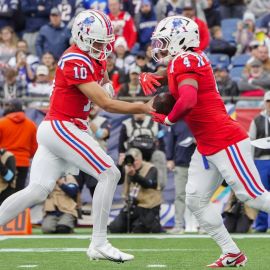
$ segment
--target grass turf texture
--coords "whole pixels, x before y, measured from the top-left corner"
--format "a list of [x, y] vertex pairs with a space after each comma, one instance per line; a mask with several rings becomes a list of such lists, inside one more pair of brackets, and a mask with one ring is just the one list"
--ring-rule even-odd
[[[89, 261], [85, 253], [86, 249], [89, 244], [89, 240], [85, 239], [71, 239], [67, 238], [57, 239], [27, 239], [25, 238], [0, 240], [0, 270], [28, 269], [47, 270], [83, 270], [130, 269], [134, 270], [149, 269], [166, 269], [175, 270], [179, 269], [184, 270], [193, 269], [191, 270], [207, 269], [205, 265], [212, 262], [217, 259], [220, 254], [219, 249], [211, 239], [207, 238], [190, 238], [150, 239], [146, 234], [144, 238], [122, 239], [113, 238], [109, 241], [117, 247], [135, 255], [135, 260], [123, 264], [119, 264], [107, 261]], [[249, 260], [245, 269], [260, 270], [266, 270], [270, 269], [270, 259], [269, 255], [270, 243], [270, 238], [256, 238], [252, 239], [235, 239], [242, 250], [246, 252]], [[46, 248], [51, 250], [51, 252], [39, 252]], [[16, 249], [25, 252], [10, 251]], [[59, 249], [69, 249], [64, 252]], [[5, 253], [4, 251], [4, 250], [12, 249]], [[75, 233], [79, 236], [84, 234]]]

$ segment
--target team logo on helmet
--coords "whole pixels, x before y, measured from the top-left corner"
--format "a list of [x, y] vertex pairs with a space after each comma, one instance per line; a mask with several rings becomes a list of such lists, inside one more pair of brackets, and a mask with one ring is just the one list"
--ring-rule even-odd
[[181, 32], [187, 32], [187, 30], [184, 24], [182, 19], [178, 18], [175, 18], [172, 22], [172, 33], [177, 33], [177, 34]]
[[89, 16], [79, 23], [78, 24], [79, 28], [80, 26], [80, 30], [88, 34], [90, 31], [90, 27], [93, 23], [94, 21], [95, 23], [95, 17], [93, 16]]

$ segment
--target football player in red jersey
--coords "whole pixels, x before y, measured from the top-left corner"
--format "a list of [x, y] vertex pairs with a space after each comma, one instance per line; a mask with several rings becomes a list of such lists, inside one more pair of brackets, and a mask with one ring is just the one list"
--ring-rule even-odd
[[158, 24], [152, 36], [153, 58], [168, 63], [166, 73], [160, 74], [144, 73], [140, 75], [140, 81], [146, 94], [155, 93], [155, 86], [159, 85], [160, 75], [168, 79], [169, 90], [174, 97], [176, 102], [171, 112], [167, 115], [160, 114], [153, 112], [153, 120], [169, 126], [182, 119], [188, 124], [197, 142], [197, 149], [193, 155], [189, 169], [186, 190], [186, 204], [195, 215], [200, 225], [216, 242], [221, 247], [222, 255], [218, 260], [208, 266], [212, 268], [244, 266], [247, 260], [245, 254], [241, 252], [230, 236], [223, 223], [221, 215], [217, 212], [209, 200], [224, 179], [233, 190], [239, 199], [254, 208], [270, 212], [270, 193], [266, 191], [262, 184], [261, 180], [252, 158], [250, 141], [245, 130], [227, 114], [224, 104], [218, 91], [212, 69], [206, 55], [197, 49], [199, 45], [199, 34], [197, 24], [189, 18], [178, 16], [174, 16], [163, 19]]
[[44, 121], [40, 124], [37, 134], [37, 139], [39, 146], [32, 163], [29, 185], [23, 190], [9, 197], [0, 207], [0, 226], [4, 225], [26, 208], [45, 200], [54, 187], [57, 179], [68, 171], [81, 170], [95, 177], [98, 181], [93, 199], [92, 209], [93, 217], [93, 228], [92, 241], [86, 254], [92, 259], [105, 259], [117, 262], [132, 260], [134, 256], [120, 251], [112, 246], [107, 240], [107, 223], [114, 193], [120, 177], [120, 173], [113, 161], [101, 148], [97, 142], [87, 133], [87, 117], [90, 113], [91, 101], [108, 112], [130, 114], [149, 113], [153, 110], [150, 102], [145, 104], [131, 103], [110, 99], [113, 90], [110, 84], [106, 70], [106, 58], [111, 50], [110, 42], [114, 40], [113, 30], [110, 20], [104, 13], [94, 10], [87, 10], [78, 14], [74, 21], [72, 32], [74, 44], [64, 52], [58, 63], [50, 103], [49, 111]]

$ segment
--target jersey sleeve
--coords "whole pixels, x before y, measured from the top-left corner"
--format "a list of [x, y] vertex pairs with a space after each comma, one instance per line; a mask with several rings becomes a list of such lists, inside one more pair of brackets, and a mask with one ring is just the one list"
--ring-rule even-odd
[[62, 71], [66, 81], [69, 86], [74, 85], [82, 84], [95, 81], [94, 76], [93, 78], [94, 71], [94, 67], [92, 66], [90, 61], [84, 62], [86, 61], [80, 60], [70, 60], [65, 62], [63, 68], [62, 66]]
[[171, 67], [171, 71], [174, 75], [178, 82], [180, 82], [186, 79], [193, 79], [198, 80], [199, 75], [198, 70], [203, 64], [202, 62], [204, 61], [202, 57], [199, 54], [198, 56], [191, 54], [185, 54], [187, 55], [180, 56], [173, 60]]

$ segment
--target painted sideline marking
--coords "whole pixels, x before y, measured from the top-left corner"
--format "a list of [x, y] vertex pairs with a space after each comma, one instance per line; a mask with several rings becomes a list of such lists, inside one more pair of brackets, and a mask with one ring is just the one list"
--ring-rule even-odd
[[[110, 239], [195, 239], [210, 238], [210, 236], [206, 235], [187, 234], [181, 235], [173, 235], [167, 234], [157, 235], [159, 234], [153, 235], [146, 234], [144, 235], [124, 235], [116, 234], [114, 235], [108, 235], [109, 240]], [[0, 241], [2, 240], [13, 239], [86, 239], [90, 240], [92, 236], [86, 235], [79, 235], [74, 234], [76, 235], [27, 235], [7, 236], [9, 235], [1, 236], [0, 234]], [[266, 239], [270, 239], [270, 234], [235, 234], [231, 237], [237, 239], [259, 239], [261, 238]]]
[[[0, 253], [18, 252], [23, 253], [27, 253], [32, 252], [36, 253], [51, 252], [86, 252], [87, 250], [87, 248], [24, 248], [20, 249], [10, 248], [2, 248], [4, 249], [0, 249]], [[123, 251], [132, 252], [168, 252], [179, 251], [184, 252], [205, 251], [209, 251], [212, 249], [183, 249], [179, 248], [181, 249], [123, 249]]]
[[152, 264], [154, 265], [147, 265], [148, 268], [165, 268], [168, 266], [166, 265]]
[[34, 268], [38, 266], [39, 265], [19, 265], [18, 268]]

